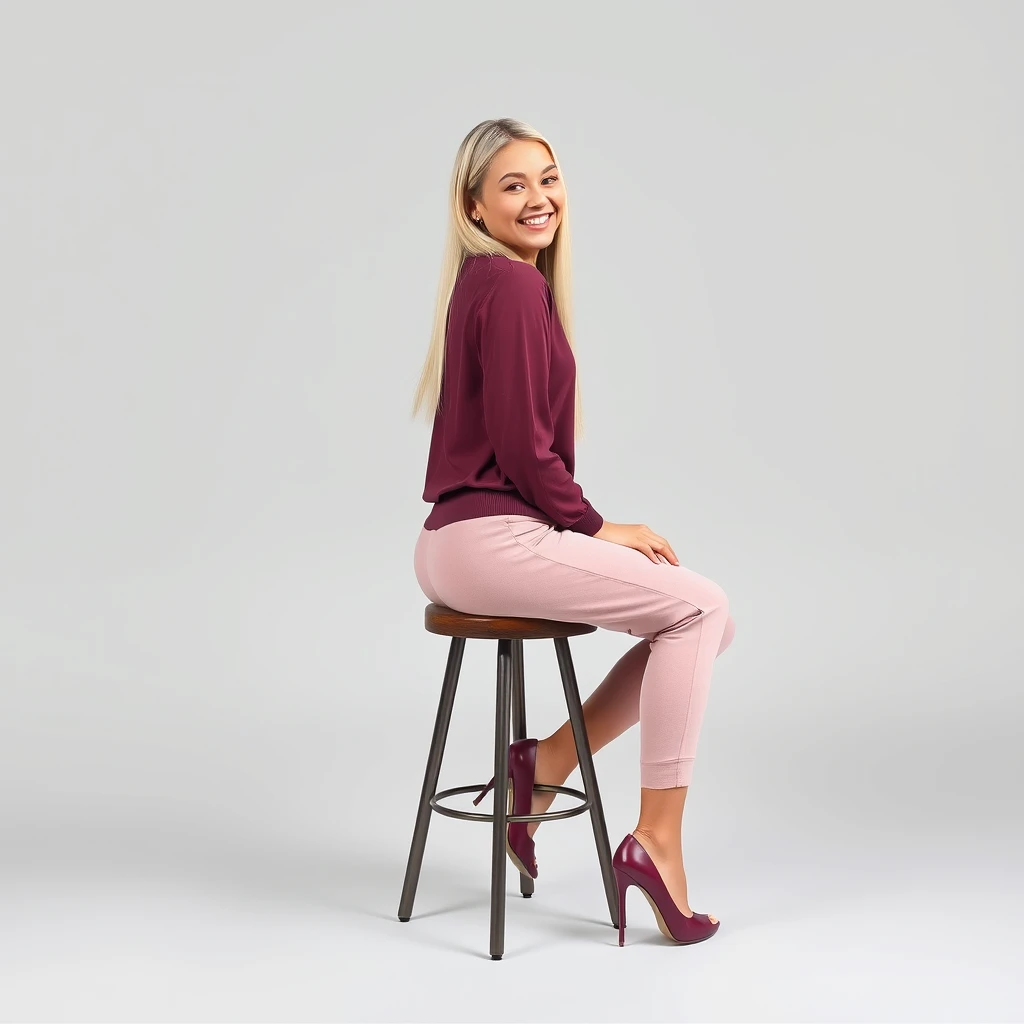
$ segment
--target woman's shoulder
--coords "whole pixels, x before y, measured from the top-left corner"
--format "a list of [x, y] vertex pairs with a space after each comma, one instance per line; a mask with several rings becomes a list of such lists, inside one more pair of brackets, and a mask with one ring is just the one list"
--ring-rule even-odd
[[463, 267], [465, 272], [480, 275], [484, 277], [511, 276], [528, 280], [540, 281], [546, 283], [543, 273], [534, 265], [525, 261], [513, 259], [500, 253], [470, 254], [464, 256]]
[[548, 282], [541, 271], [533, 265], [524, 261], [511, 259], [501, 254], [470, 255], [466, 261], [469, 265], [470, 275], [479, 285], [482, 299], [521, 297], [528, 300], [540, 296], [546, 299], [549, 292]]

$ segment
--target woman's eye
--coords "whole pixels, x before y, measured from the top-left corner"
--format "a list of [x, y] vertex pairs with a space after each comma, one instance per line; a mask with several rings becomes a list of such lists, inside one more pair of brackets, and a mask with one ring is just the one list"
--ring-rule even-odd
[[[544, 181], [556, 182], [558, 180], [557, 176], [550, 176], [544, 179]], [[515, 182], [509, 186], [506, 190], [510, 190], [517, 185], [521, 185], [521, 183]]]

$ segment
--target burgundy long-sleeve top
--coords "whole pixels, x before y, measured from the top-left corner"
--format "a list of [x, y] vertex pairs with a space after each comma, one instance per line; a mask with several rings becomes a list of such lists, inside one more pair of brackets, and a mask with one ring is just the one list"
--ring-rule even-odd
[[546, 278], [535, 266], [499, 255], [468, 255], [462, 264], [449, 305], [441, 399], [435, 415], [427, 462], [423, 500], [434, 504], [423, 526], [432, 530], [456, 521], [498, 514], [525, 514], [563, 528], [593, 536], [603, 525], [603, 517], [593, 508], [574, 479], [574, 431], [576, 364]]

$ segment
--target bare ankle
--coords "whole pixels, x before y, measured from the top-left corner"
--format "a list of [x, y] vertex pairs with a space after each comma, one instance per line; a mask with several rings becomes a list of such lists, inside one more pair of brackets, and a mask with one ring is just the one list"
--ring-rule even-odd
[[566, 743], [563, 730], [559, 730], [550, 736], [538, 742], [538, 759], [543, 761], [546, 775], [557, 778], [557, 784], [562, 784], [576, 767], [577, 762], [574, 742]]
[[661, 827], [652, 825], [648, 823], [641, 823], [633, 830], [633, 834], [649, 853], [666, 855], [674, 853], [681, 849], [681, 834], [674, 837], [669, 831]]

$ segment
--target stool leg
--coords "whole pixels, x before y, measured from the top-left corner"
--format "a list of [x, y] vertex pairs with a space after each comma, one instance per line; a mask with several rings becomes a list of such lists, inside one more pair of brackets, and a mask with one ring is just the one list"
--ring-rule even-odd
[[512, 640], [498, 639], [495, 725], [493, 822], [492, 841], [490, 932], [490, 954], [493, 961], [502, 958], [504, 947], [508, 784], [508, 751], [513, 674], [512, 659]]
[[585, 792], [591, 800], [591, 819], [612, 925], [617, 928], [619, 924], [617, 890], [612, 865], [612, 858], [606, 824], [579, 694], [578, 687], [567, 638], [555, 638], [554, 643], [569, 716], [572, 727]]
[[520, 639], [511, 641], [512, 677], [512, 727], [514, 740], [526, 738], [526, 715], [524, 677], [524, 641]]
[[423, 857], [432, 808], [429, 801], [435, 794], [458, 682], [466, 639], [454, 636], [451, 641], [446, 669], [424, 776], [398, 915], [400, 921], [408, 921], [411, 915]]
[[[522, 739], [527, 737], [526, 718], [523, 639], [512, 640], [512, 663], [513, 679], [512, 702], [512, 717], [513, 739]], [[524, 898], [532, 897], [535, 886], [534, 880], [530, 875], [520, 872], [520, 891]]]

